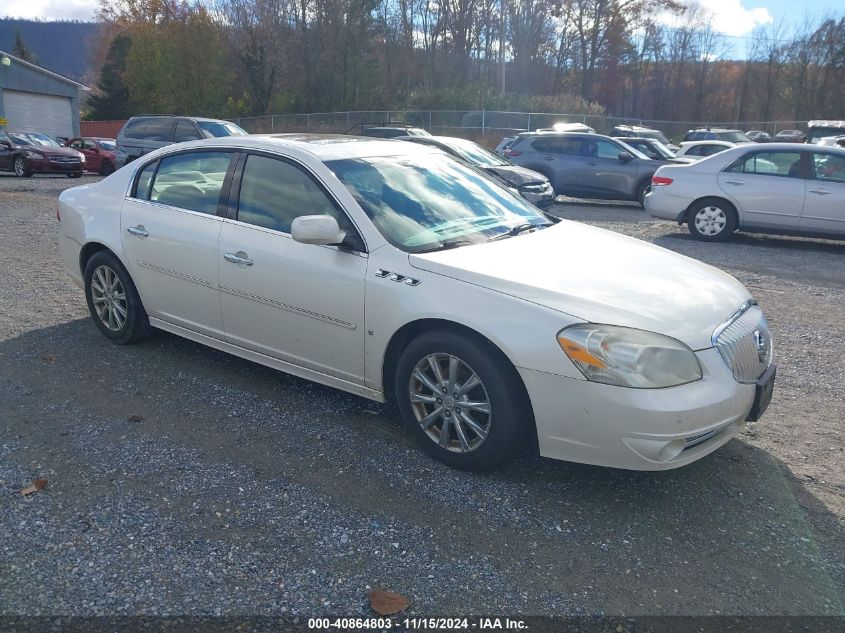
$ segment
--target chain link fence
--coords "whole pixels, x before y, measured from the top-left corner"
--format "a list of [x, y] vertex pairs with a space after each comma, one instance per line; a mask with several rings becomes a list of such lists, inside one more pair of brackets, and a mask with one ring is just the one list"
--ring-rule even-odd
[[773, 136], [779, 131], [789, 129], [806, 130], [806, 121], [747, 122], [699, 121], [670, 121], [635, 119], [581, 114], [514, 112], [479, 110], [393, 110], [389, 111], [352, 111], [300, 114], [282, 114], [240, 118], [235, 121], [250, 133], [310, 132], [319, 133], [353, 133], [364, 125], [402, 123], [423, 128], [436, 135], [450, 135], [476, 139], [495, 144], [500, 138], [519, 132], [548, 128], [557, 123], [582, 123], [593, 128], [599, 133], [610, 134], [616, 125], [640, 125], [660, 130], [673, 141], [679, 142], [690, 129], [705, 127], [719, 127], [746, 131], [762, 130]]

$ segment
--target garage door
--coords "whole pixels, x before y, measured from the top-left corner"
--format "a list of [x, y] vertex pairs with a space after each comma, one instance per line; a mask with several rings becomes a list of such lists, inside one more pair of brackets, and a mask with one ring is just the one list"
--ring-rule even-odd
[[74, 136], [71, 103], [70, 98], [66, 97], [9, 90], [4, 90], [2, 96], [9, 130], [28, 131], [35, 131], [58, 136]]

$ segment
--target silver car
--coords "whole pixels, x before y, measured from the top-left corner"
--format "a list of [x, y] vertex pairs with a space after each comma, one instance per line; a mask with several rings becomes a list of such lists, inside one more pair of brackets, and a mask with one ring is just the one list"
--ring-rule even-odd
[[737, 230], [772, 233], [812, 235], [845, 238], [845, 149], [789, 143], [770, 143], [765, 145], [743, 145], [728, 149], [691, 165], [661, 167], [654, 175], [650, 192], [645, 196], [645, 208], [652, 216], [687, 223], [692, 236], [707, 241], [724, 240]]

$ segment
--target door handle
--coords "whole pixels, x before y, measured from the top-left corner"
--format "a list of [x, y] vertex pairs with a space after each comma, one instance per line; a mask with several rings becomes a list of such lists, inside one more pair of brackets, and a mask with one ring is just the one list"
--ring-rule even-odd
[[246, 253], [242, 251], [238, 251], [237, 253], [224, 253], [224, 259], [229, 262], [240, 265], [252, 266], [254, 262], [250, 259]]
[[595, 166], [599, 164], [597, 161], [591, 161], [587, 163], [590, 166]]
[[138, 237], [145, 238], [149, 236], [149, 234], [146, 230], [144, 226], [139, 224], [139, 225], [132, 227], [127, 227], [127, 232], [133, 235]]
[[745, 181], [729, 180], [724, 181], [728, 184], [740, 186], [745, 184]]
[[820, 195], [826, 195], [830, 194], [830, 190], [816, 189], [811, 189], [810, 192]]
[[550, 156], [545, 156], [544, 159], [546, 161], [553, 161], [554, 159], [554, 157]]

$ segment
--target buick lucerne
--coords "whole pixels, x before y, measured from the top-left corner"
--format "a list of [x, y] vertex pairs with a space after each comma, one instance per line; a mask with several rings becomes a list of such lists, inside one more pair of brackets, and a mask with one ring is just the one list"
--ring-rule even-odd
[[351, 136], [279, 135], [218, 138], [173, 145], [154, 151], [99, 182], [65, 190], [59, 200], [59, 248], [67, 271], [84, 292], [94, 324], [115, 344], [133, 343], [158, 328], [294, 375], [378, 401], [394, 400], [408, 429], [432, 456], [454, 467], [479, 470], [496, 466], [536, 437], [541, 456], [628, 469], [661, 470], [685, 465], [717, 449], [763, 413], [771, 397], [775, 373], [770, 333], [761, 309], [738, 281], [715, 268], [632, 238], [571, 221], [555, 221], [508, 189], [433, 147]]

